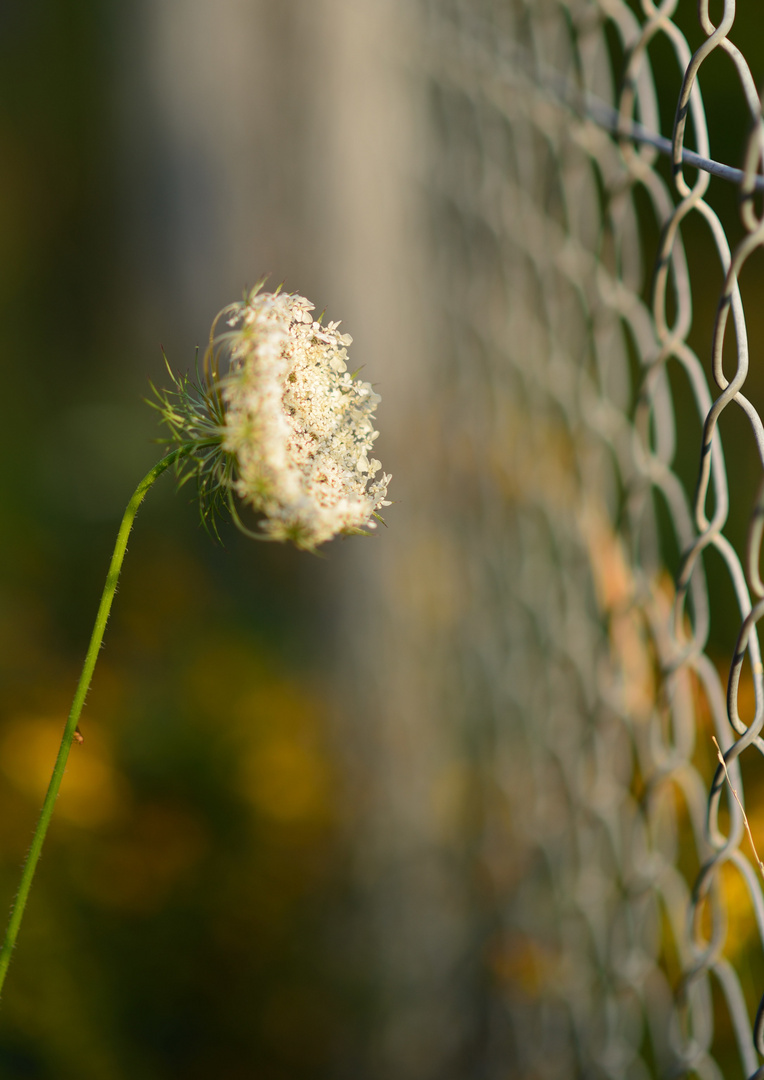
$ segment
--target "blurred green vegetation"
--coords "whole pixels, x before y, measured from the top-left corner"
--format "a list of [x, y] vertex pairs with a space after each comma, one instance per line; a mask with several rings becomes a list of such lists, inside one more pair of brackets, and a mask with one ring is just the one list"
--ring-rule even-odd
[[[338, 931], [349, 901], [347, 855], [341, 837], [341, 787], [316, 639], [328, 613], [308, 584], [328, 580], [325, 563], [290, 550], [254, 544], [224, 528], [224, 550], [206, 536], [186, 492], [176, 497], [166, 476], [141, 510], [82, 726], [84, 745], [74, 748], [0, 1008], [0, 1075], [5, 1080], [119, 1080], [123, 1078], [278, 1078], [328, 1075], [361, 1007]], [[162, 380], [158, 342], [139, 342], [129, 309], [131, 290], [120, 233], [113, 77], [116, 29], [111, 6], [94, 0], [36, 0], [0, 8], [0, 361], [3, 375], [0, 450], [0, 907], [10, 906], [81, 664], [121, 511], [140, 476], [158, 458], [154, 414], [142, 403], [150, 377]], [[171, 357], [179, 367], [194, 357]]]

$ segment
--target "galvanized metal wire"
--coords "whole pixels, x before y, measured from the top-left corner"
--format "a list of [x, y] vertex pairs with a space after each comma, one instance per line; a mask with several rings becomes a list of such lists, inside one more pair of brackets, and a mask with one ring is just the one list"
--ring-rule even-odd
[[[485, 1024], [485, 1075], [531, 1077], [764, 1076], [764, 894], [738, 800], [750, 810], [752, 836], [764, 846], [761, 806], [764, 680], [758, 625], [764, 614], [764, 425], [749, 389], [752, 353], [741, 282], [764, 239], [761, 205], [764, 122], [754, 75], [734, 38], [735, 2], [699, 2], [693, 50], [676, 20], [677, 0], [428, 0], [421, 60], [429, 105], [425, 170], [433, 271], [440, 303], [439, 363], [445, 416], [443, 519], [448, 519], [465, 590], [452, 647], [460, 688], [449, 698], [481, 785], [472, 841], [489, 890], [484, 941], [491, 1001]], [[738, 89], [739, 160], [718, 160], [702, 94], [704, 66], [721, 54]], [[692, 297], [715, 275], [723, 280], [710, 339], [698, 342]], [[719, 425], [751, 431], [746, 467], [725, 462]], [[697, 222], [710, 238], [717, 266], [689, 258], [683, 241]], [[724, 220], [714, 207], [711, 183], [737, 186], [740, 220]], [[729, 616], [729, 603], [737, 605], [738, 641], [711, 632]], [[744, 477], [758, 476], [758, 496], [743, 509]], [[749, 519], [745, 545], [729, 522]], [[715, 755], [713, 735], [723, 751], [728, 777]], [[698, 483], [683, 465], [692, 457]]]

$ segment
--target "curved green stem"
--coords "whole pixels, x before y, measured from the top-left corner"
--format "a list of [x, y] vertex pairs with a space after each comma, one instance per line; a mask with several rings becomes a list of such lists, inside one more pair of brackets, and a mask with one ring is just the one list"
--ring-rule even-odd
[[23, 870], [19, 887], [12, 909], [4, 941], [0, 950], [0, 991], [3, 985], [23, 915], [33, 878], [51, 818], [80, 716], [90, 685], [118, 581], [131, 529], [138, 509], [152, 484], [169, 466], [198, 448], [198, 444], [184, 444], [174, 450], [154, 466], [140, 482], [128, 504], [121, 523], [81, 675], [79, 680], [41, 812]]

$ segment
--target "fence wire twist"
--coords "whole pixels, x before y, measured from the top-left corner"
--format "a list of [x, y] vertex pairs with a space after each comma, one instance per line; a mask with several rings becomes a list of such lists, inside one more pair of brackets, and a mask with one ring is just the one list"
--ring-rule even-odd
[[[428, 197], [444, 329], [441, 349], [448, 441], [444, 514], [458, 517], [467, 597], [456, 648], [473, 735], [466, 735], [484, 790], [476, 837], [495, 901], [487, 939], [491, 979], [501, 1004], [490, 1013], [489, 1075], [630, 1077], [679, 1075], [764, 1077], [764, 897], [733, 784], [764, 847], [764, 803], [754, 795], [764, 749], [764, 672], [756, 626], [764, 615], [761, 549], [764, 532], [764, 426], [743, 385], [750, 379], [748, 334], [740, 284], [744, 268], [764, 242], [764, 222], [757, 202], [764, 144], [761, 102], [745, 56], [734, 44], [735, 2], [724, 0], [713, 23], [707, 0], [698, 3], [695, 52], [674, 20], [677, 2], [587, 0], [429, 0], [424, 62], [430, 105]], [[726, 163], [713, 156], [701, 89], [704, 65], [722, 53], [739, 87], [740, 160]], [[697, 342], [691, 292], [707, 297], [715, 273], [724, 278], [710, 341]], [[749, 425], [748, 465], [726, 469], [719, 428], [723, 413], [730, 432]], [[727, 600], [738, 606], [741, 628], [723, 663], [713, 629]], [[719, 266], [689, 259], [683, 239], [696, 222], [706, 226]], [[739, 224], [722, 220], [709, 199], [712, 184], [739, 186]], [[745, 553], [736, 550], [734, 515], [749, 521]], [[758, 494], [750, 511], [749, 482], [755, 455]], [[723, 750], [730, 783], [715, 755], [712, 734]], [[698, 480], [694, 492], [683, 464], [690, 457]]]

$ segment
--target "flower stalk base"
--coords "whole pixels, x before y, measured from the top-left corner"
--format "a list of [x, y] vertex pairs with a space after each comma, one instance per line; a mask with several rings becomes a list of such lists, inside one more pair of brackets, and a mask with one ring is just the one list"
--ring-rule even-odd
[[41, 812], [24, 866], [20, 883], [13, 905], [3, 944], [0, 948], [0, 992], [4, 982], [20, 927], [35, 872], [61, 784], [72, 744], [77, 734], [77, 726], [91, 682], [117, 585], [129, 537], [136, 514], [149, 489], [160, 475], [169, 467], [191, 452], [195, 447], [180, 446], [157, 463], [140, 482], [128, 504], [121, 522], [82, 671], [78, 682]]

